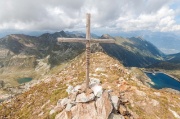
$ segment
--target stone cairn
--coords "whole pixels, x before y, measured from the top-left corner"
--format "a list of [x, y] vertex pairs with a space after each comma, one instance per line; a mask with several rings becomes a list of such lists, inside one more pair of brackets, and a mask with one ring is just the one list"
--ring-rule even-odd
[[96, 79], [97, 80], [91, 80], [90, 83], [89, 89], [86, 89], [86, 85], [84, 82], [82, 85], [78, 85], [74, 87], [70, 85], [68, 87], [66, 91], [67, 91], [69, 95], [65, 98], [63, 99], [59, 99], [56, 106], [50, 111], [50, 115], [57, 114], [54, 119], [133, 119], [133, 117], [128, 110], [125, 105], [126, 104], [128, 103], [128, 100], [124, 99], [121, 95], [122, 94], [117, 95], [113, 95], [113, 91], [111, 90], [103, 90], [102, 86], [100, 85], [100, 81]]

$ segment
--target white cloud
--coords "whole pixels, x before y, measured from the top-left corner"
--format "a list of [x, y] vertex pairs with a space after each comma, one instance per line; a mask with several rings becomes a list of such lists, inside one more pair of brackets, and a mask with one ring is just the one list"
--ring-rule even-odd
[[155, 31], [180, 31], [180, 25], [176, 23], [176, 18], [179, 13], [179, 9], [173, 9], [169, 6], [176, 3], [174, 2], [180, 3], [175, 0], [112, 0], [114, 1], [106, 0], [61, 0], [38, 0], [34, 1], [26, 0], [0, 0], [0, 6], [1, 10], [0, 13], [0, 30], [4, 29], [31, 30], [46, 30], [54, 31], [66, 29], [73, 29], [75, 30], [80, 29], [84, 29], [85, 25], [85, 14], [88, 12], [92, 14], [92, 26], [94, 30], [108, 31], [112, 32], [123, 31], [150, 30]]

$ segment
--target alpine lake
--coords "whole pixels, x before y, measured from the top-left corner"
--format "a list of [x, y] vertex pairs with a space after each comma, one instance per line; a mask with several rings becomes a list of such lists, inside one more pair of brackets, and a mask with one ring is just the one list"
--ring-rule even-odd
[[154, 84], [150, 84], [151, 87], [156, 89], [169, 88], [174, 89], [180, 91], [180, 82], [173, 78], [163, 73], [146, 73], [146, 74], [151, 80]]

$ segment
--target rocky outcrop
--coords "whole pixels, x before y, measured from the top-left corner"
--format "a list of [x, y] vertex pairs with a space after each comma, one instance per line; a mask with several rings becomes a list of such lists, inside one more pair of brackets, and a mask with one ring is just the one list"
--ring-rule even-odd
[[92, 80], [90, 83], [91, 84], [89, 89], [85, 89], [85, 84], [75, 86], [75, 87], [69, 85], [66, 91], [67, 91], [69, 95], [67, 98], [61, 99], [60, 99], [55, 107], [50, 111], [50, 115], [55, 114], [53, 113], [58, 113], [55, 118], [56, 119], [125, 119], [124, 116], [126, 116], [126, 118], [132, 117], [130, 113], [128, 112], [126, 107], [123, 102], [125, 100], [121, 100], [120, 95], [111, 95], [113, 94], [112, 91], [104, 90], [100, 84], [100, 81], [95, 80], [97, 81]]

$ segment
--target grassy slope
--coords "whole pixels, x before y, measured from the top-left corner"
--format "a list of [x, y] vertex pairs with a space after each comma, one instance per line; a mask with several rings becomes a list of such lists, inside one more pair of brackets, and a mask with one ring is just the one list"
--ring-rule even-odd
[[[118, 61], [102, 53], [95, 53], [91, 55], [91, 65], [90, 78], [97, 78], [101, 80], [104, 89], [112, 89], [115, 94], [124, 93], [125, 97], [129, 100], [128, 107], [137, 118], [152, 119], [159, 117], [160, 118], [174, 118], [174, 116], [169, 110], [169, 108], [174, 111], [180, 114], [179, 104], [180, 100], [179, 95], [167, 92], [155, 90], [147, 87], [140, 82], [136, 77], [138, 76], [131, 74], [129, 70], [124, 68]], [[56, 104], [59, 99], [67, 96], [66, 90], [67, 84], [76, 85], [83, 82], [85, 78], [85, 55], [83, 54], [73, 60], [68, 63], [62, 65], [52, 69], [50, 73], [36, 85], [26, 92], [12, 99], [11, 101], [2, 103], [0, 106], [0, 118], [5, 117], [13, 119], [13, 118], [28, 119], [32, 119], [36, 118], [40, 119], [47, 118], [52, 118], [55, 116], [49, 117], [49, 112]], [[154, 102], [158, 102], [160, 104], [155, 105]]]

